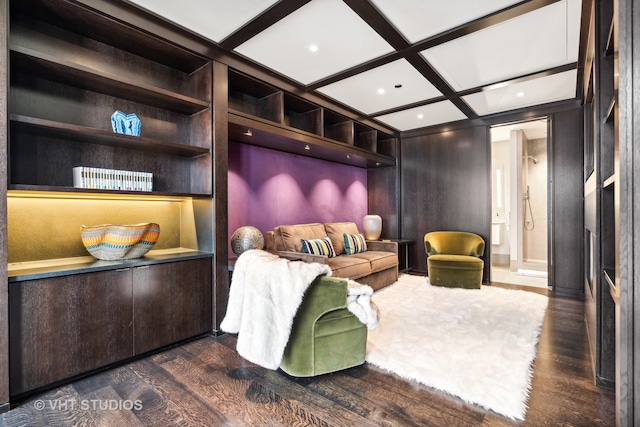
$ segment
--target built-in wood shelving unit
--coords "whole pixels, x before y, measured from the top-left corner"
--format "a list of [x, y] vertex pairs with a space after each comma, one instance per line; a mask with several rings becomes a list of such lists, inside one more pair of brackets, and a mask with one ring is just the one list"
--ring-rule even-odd
[[302, 98], [286, 92], [234, 70], [229, 70], [229, 138], [238, 142], [266, 147], [288, 152], [366, 168], [395, 165], [396, 147], [397, 137], [356, 121], [336, 112], [319, 106]]
[[[9, 288], [9, 332], [11, 380], [8, 387], [12, 399], [112, 364], [212, 330], [214, 276], [212, 272], [214, 254], [213, 175], [213, 61], [79, 2], [66, 0], [10, 0], [6, 26], [9, 87], [6, 98], [9, 134], [7, 155], [8, 249], [2, 260], [19, 268], [10, 272]], [[92, 260], [79, 268], [72, 260], [86, 256], [80, 237], [80, 224], [151, 222], [156, 220], [169, 237], [161, 235], [154, 249], [160, 253], [129, 263]], [[73, 168], [79, 166], [153, 173], [153, 192], [73, 188]], [[116, 110], [137, 115], [141, 122], [141, 136], [114, 133], [110, 119]], [[30, 238], [26, 249], [16, 237], [26, 232], [48, 239]], [[42, 261], [48, 268], [27, 272], [19, 267]], [[137, 13], [131, 6], [115, 5], [120, 10]], [[123, 345], [116, 350], [112, 338]]]
[[[159, 41], [145, 37], [131, 45], [130, 29], [118, 24], [110, 26], [112, 44], [105, 44], [91, 37], [99, 17], [91, 10], [59, 1], [46, 2], [31, 0], [11, 8], [10, 77], [10, 131], [9, 188], [26, 188], [45, 191], [54, 187], [58, 192], [73, 187], [73, 167], [81, 166], [150, 172], [154, 174], [154, 189], [161, 194], [211, 195], [211, 102], [212, 74], [210, 62], [169, 45], [161, 63], [155, 60]], [[116, 110], [136, 114], [142, 123], [140, 136], [117, 134], [111, 128], [111, 116]], [[41, 8], [49, 9], [61, 19], [54, 24], [41, 15]], [[184, 71], [170, 66], [182, 60], [194, 68]], [[149, 55], [143, 56], [145, 40], [150, 42]]]
[[594, 39], [593, 52], [586, 55], [594, 57], [590, 74], [594, 76], [593, 109], [589, 110], [592, 115], [586, 123], [594, 128], [584, 134], [593, 140], [584, 142], [586, 147], [595, 147], [595, 173], [584, 185], [589, 187], [590, 194], [585, 195], [585, 243], [585, 257], [588, 266], [593, 266], [593, 271], [586, 267], [585, 290], [585, 310], [587, 314], [587, 328], [590, 339], [591, 350], [595, 363], [594, 370], [596, 381], [599, 385], [613, 387], [615, 380], [615, 357], [616, 347], [615, 312], [619, 297], [619, 190], [618, 130], [617, 33], [616, 0], [594, 1], [593, 18], [589, 36]]

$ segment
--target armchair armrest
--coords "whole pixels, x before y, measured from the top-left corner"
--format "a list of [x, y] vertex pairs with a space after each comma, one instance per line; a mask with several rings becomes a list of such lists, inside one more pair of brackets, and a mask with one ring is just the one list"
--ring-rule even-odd
[[397, 242], [393, 242], [387, 241], [389, 242], [374, 240], [367, 240], [366, 242], [368, 250], [377, 251], [382, 251], [398, 253], [398, 246]]
[[301, 305], [296, 316], [296, 324], [303, 329], [310, 328], [306, 331], [310, 333], [317, 319], [326, 313], [337, 309], [346, 308], [347, 298], [347, 280], [325, 276], [317, 277], [307, 290]]
[[299, 252], [287, 251], [270, 251], [270, 252], [279, 256], [290, 260], [295, 261], [313, 262], [323, 264], [328, 264], [328, 256], [309, 254]]
[[286, 372], [308, 373], [315, 372], [314, 328], [319, 318], [328, 313], [338, 310], [344, 310], [346, 306], [347, 292], [347, 280], [323, 276], [318, 276], [307, 290], [294, 320], [288, 342], [284, 352], [281, 367]]

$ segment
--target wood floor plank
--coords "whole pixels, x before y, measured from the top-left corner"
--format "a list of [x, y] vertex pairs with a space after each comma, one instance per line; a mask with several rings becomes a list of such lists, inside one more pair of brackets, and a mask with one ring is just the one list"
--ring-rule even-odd
[[[476, 410], [472, 410], [465, 404], [459, 400], [409, 382], [379, 370], [375, 366], [365, 365], [360, 368], [356, 368], [311, 383], [308, 388], [319, 394], [336, 401], [340, 401], [343, 406], [348, 407], [380, 425], [425, 425], [440, 426], [463, 425], [477, 425], [482, 419], [484, 415]], [[360, 375], [354, 375], [357, 370], [367, 371]]]
[[[194, 426], [200, 426], [225, 425], [228, 420], [213, 407], [210, 402], [204, 400], [174, 377], [150, 358], [147, 358], [134, 363], [131, 368], [140, 379], [150, 386], [150, 390], [140, 397], [143, 409], [137, 412], [137, 416], [147, 425], [162, 426], [173, 426], [177, 425]], [[158, 419], [158, 414], [162, 414], [162, 418]]]
[[[515, 422], [451, 396], [400, 378], [368, 364], [339, 372], [307, 379], [295, 379], [281, 372], [261, 368], [240, 357], [235, 349], [237, 338], [233, 335], [210, 336], [101, 372], [26, 399], [0, 417], [0, 427], [29, 426], [137, 426], [255, 426], [445, 426], [538, 427], [547, 426], [604, 427], [615, 426], [615, 397], [613, 391], [595, 386], [584, 320], [583, 301], [551, 294], [533, 368], [532, 388], [525, 422]], [[129, 410], [62, 410], [48, 406], [38, 411], [35, 401], [78, 402], [84, 400], [102, 401], [140, 401], [142, 407]], [[537, 293], [548, 293], [544, 288]]]
[[[246, 415], [249, 406], [255, 409], [254, 404], [261, 411], [269, 415], [268, 420], [264, 418], [251, 425], [262, 425], [266, 422], [284, 422], [284, 425], [332, 425], [336, 426], [373, 425], [369, 420], [349, 411], [332, 401], [314, 393], [309, 392], [305, 387], [288, 378], [282, 373], [243, 363], [239, 365], [231, 361], [237, 360], [237, 353], [232, 349], [220, 346], [230, 359], [217, 373], [221, 373], [228, 378], [243, 386], [245, 402], [250, 401], [253, 405], [245, 404], [244, 411]], [[219, 350], [215, 356], [192, 346], [185, 346], [184, 351], [191, 352], [201, 365], [209, 366], [218, 364], [221, 356]], [[287, 419], [290, 415], [294, 415], [292, 419]]]

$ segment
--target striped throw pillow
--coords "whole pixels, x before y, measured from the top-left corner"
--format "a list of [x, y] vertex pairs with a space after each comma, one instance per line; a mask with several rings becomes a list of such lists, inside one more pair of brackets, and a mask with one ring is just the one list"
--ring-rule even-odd
[[331, 258], [336, 256], [334, 248], [329, 237], [319, 239], [311, 239], [309, 240], [301, 239], [302, 247], [302, 252], [307, 254], [322, 255], [327, 256]]
[[366, 241], [363, 234], [347, 234], [343, 234], [345, 250], [346, 254], [349, 255], [365, 252], [367, 249]]

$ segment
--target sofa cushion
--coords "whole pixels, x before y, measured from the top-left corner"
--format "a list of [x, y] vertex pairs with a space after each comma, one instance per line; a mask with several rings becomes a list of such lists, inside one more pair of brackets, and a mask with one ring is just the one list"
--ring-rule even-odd
[[428, 265], [439, 268], [467, 269], [472, 270], [482, 270], [484, 265], [483, 260], [480, 258], [473, 256], [458, 255], [438, 254], [436, 255], [432, 255], [428, 257]]
[[325, 223], [324, 227], [326, 231], [326, 234], [331, 240], [337, 255], [345, 253], [344, 244], [344, 234], [358, 234], [359, 232], [357, 227], [354, 222], [338, 222], [334, 223]]
[[331, 240], [327, 237], [320, 239], [301, 239], [302, 252], [307, 254], [320, 255], [327, 256], [331, 258], [336, 256]]
[[274, 238], [275, 250], [282, 251], [302, 252], [302, 248], [301, 239], [320, 239], [328, 236], [325, 231], [324, 225], [319, 223], [309, 223], [311, 224], [287, 225], [279, 226], [274, 229]]
[[371, 264], [367, 259], [357, 258], [354, 256], [341, 255], [333, 258], [329, 258], [327, 262], [332, 271], [332, 276], [340, 278], [358, 278], [371, 274]]
[[367, 246], [366, 241], [363, 234], [346, 234], [346, 233], [342, 235], [344, 239], [345, 253], [348, 255], [352, 255], [358, 253], [367, 252]]
[[357, 258], [365, 260], [370, 263], [371, 271], [374, 272], [381, 271], [398, 265], [398, 259], [397, 254], [392, 252], [374, 251], [368, 251], [366, 252], [360, 253], [348, 256], [350, 258]]

